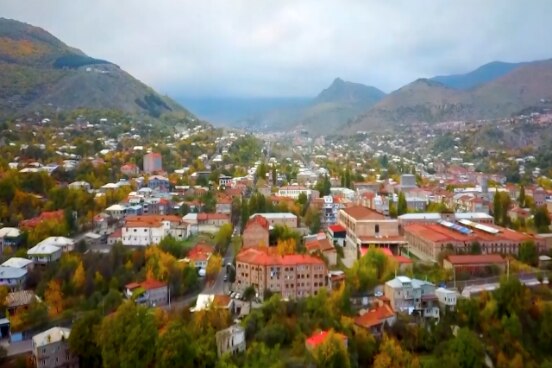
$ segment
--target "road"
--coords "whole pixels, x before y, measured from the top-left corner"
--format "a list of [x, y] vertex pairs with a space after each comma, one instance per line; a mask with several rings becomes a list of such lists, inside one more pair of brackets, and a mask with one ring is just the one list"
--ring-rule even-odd
[[234, 254], [232, 244], [230, 244], [223, 258], [223, 262], [222, 267], [213, 283], [209, 284], [205, 284], [201, 290], [188, 295], [186, 295], [174, 301], [171, 301], [170, 305], [160, 307], [165, 310], [179, 310], [188, 306], [196, 299], [199, 294], [225, 294], [230, 288], [230, 283], [224, 281], [224, 277], [226, 273], [226, 264], [233, 262]]

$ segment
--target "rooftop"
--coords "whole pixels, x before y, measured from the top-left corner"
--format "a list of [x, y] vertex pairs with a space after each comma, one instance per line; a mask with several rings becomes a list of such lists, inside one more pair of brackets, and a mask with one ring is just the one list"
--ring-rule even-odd
[[355, 319], [355, 324], [365, 328], [370, 328], [374, 326], [380, 325], [382, 323], [387, 319], [395, 316], [395, 314], [389, 305], [384, 304], [373, 309], [369, 310], [360, 316]]
[[486, 225], [492, 228], [498, 230], [498, 233], [494, 234], [475, 228], [470, 228], [471, 232], [468, 234], [463, 234], [459, 232], [437, 224], [411, 224], [404, 227], [405, 234], [410, 234], [420, 238], [426, 239], [434, 243], [461, 242], [472, 242], [476, 241], [481, 242], [486, 242], [490, 241], [497, 242], [522, 242], [532, 239], [531, 236], [509, 229], [500, 227], [496, 225]]
[[456, 265], [461, 265], [484, 264], [505, 264], [506, 260], [502, 256], [498, 254], [483, 254], [481, 255], [450, 255], [446, 258], [451, 264]]
[[285, 266], [300, 265], [324, 265], [324, 261], [318, 258], [312, 256], [299, 254], [294, 254], [281, 256], [276, 253], [267, 247], [259, 248], [252, 247], [241, 250], [236, 257], [236, 261], [250, 264], [265, 265], [265, 266], [272, 265], [281, 265]]
[[[308, 338], [306, 340], [306, 344], [311, 347], [313, 348], [323, 343], [330, 333], [330, 330], [326, 331], [318, 331], [314, 333]], [[347, 341], [347, 336], [344, 335], [340, 333], [334, 332], [335, 336], [341, 339], [345, 342]]]
[[32, 339], [34, 347], [41, 347], [53, 343], [68, 339], [72, 330], [68, 328], [54, 327], [50, 329], [36, 335]]
[[366, 207], [360, 206], [354, 206], [348, 208], [340, 209], [344, 212], [356, 220], [379, 220], [386, 219], [384, 215]]

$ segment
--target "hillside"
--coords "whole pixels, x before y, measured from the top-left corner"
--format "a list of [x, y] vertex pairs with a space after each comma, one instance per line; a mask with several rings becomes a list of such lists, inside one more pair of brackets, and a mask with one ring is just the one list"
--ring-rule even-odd
[[549, 107], [552, 99], [552, 60], [527, 63], [519, 66], [504, 75], [473, 89], [467, 91], [450, 88], [438, 82], [425, 79], [418, 80], [389, 94], [366, 113], [360, 116], [353, 122], [347, 125], [346, 129], [349, 133], [360, 130], [369, 130], [386, 128], [402, 123], [428, 122], [432, 123], [446, 121], [505, 118], [528, 108]]
[[474, 88], [496, 79], [525, 64], [526, 63], [510, 63], [495, 61], [486, 64], [468, 73], [433, 77], [430, 80], [440, 83], [448, 87], [457, 89], [466, 90]]
[[385, 93], [374, 87], [346, 81], [336, 78], [329, 87], [325, 89], [316, 97], [306, 104], [286, 108], [274, 109], [257, 116], [245, 119], [250, 127], [260, 126], [268, 130], [275, 130], [299, 128], [303, 128], [314, 134], [319, 134], [335, 130], [345, 122], [366, 111], [385, 96]]
[[0, 18], [0, 114], [5, 116], [17, 113], [46, 109], [56, 109], [69, 110], [77, 108], [110, 109], [118, 109], [129, 113], [144, 114], [156, 117], [170, 111], [189, 113], [172, 100], [159, 94], [112, 63], [87, 56], [81, 51], [68, 46], [43, 29], [13, 20]]

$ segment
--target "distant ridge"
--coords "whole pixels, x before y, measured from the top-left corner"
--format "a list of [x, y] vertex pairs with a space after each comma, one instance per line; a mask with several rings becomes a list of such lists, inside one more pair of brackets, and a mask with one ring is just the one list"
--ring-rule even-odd
[[527, 63], [510, 63], [498, 61], [494, 61], [481, 66], [470, 72], [464, 74], [460, 74], [440, 76], [433, 77], [431, 80], [438, 82], [455, 89], [468, 90], [494, 80]]

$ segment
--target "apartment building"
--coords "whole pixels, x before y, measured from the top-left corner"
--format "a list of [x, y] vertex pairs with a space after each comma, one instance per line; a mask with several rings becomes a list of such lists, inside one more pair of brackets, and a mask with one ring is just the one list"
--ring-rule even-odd
[[153, 244], [157, 244], [166, 236], [171, 235], [177, 239], [186, 239], [190, 234], [190, 226], [184, 222], [180, 217], [172, 215], [144, 215], [140, 216], [126, 216], [125, 223], [122, 229], [122, 240], [123, 245], [132, 246], [147, 246]]
[[284, 186], [279, 189], [277, 193], [277, 196], [284, 197], [293, 198], [291, 199], [297, 200], [298, 199], [300, 194], [303, 193], [306, 195], [309, 200], [313, 197], [313, 190], [310, 189], [303, 186], [295, 185], [291, 185], [293, 186]]
[[236, 281], [235, 286], [237, 290], [243, 292], [247, 287], [252, 286], [256, 289], [260, 297], [264, 296], [265, 289], [275, 293], [280, 293], [283, 298], [299, 298], [317, 294], [320, 289], [326, 285], [327, 268], [323, 260], [312, 256], [295, 254], [281, 256], [276, 253], [274, 249], [265, 247], [243, 249], [236, 257]]
[[79, 366], [79, 358], [71, 352], [68, 345], [68, 339], [71, 332], [70, 328], [54, 327], [32, 337], [32, 350], [33, 360], [37, 368], [57, 368], [55, 367], [71, 368]]
[[439, 312], [438, 299], [435, 293], [435, 285], [429, 282], [411, 278], [404, 276], [399, 276], [386, 282], [384, 286], [384, 296], [389, 299], [390, 305], [395, 312], [400, 312], [410, 314], [415, 313], [423, 317], [428, 317], [439, 318]]
[[260, 216], [266, 219], [268, 223], [271, 227], [278, 225], [282, 226], [286, 226], [291, 229], [294, 229], [298, 227], [298, 220], [297, 216], [292, 213], [281, 212], [279, 213], [257, 213], [250, 216], [250, 220], [251, 219], [257, 216]]
[[407, 243], [399, 233], [399, 227], [397, 219], [386, 218], [384, 215], [373, 210], [362, 206], [354, 206], [342, 209], [339, 212], [338, 224], [346, 229], [345, 246], [354, 248], [367, 247], [371, 245], [382, 247], [396, 248]]

